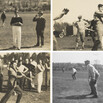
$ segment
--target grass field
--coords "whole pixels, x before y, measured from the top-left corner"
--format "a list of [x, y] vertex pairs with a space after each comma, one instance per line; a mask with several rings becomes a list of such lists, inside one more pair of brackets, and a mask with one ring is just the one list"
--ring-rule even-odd
[[[64, 51], [68, 50], [73, 51], [75, 50], [76, 40], [76, 36], [65, 36], [65, 37], [61, 39], [62, 38], [57, 38], [58, 44], [58, 50], [66, 50]], [[90, 37], [85, 37], [85, 49], [82, 50], [85, 51], [90, 51], [92, 49], [93, 43], [92, 38]], [[81, 48], [81, 41], [79, 44], [79, 49], [78, 50], [82, 49]], [[99, 50], [100, 50], [100, 49], [99, 48]]]
[[[36, 36], [35, 25], [37, 24], [32, 22], [33, 18], [36, 15], [33, 13], [27, 13], [21, 14], [20, 12], [20, 15], [23, 19], [22, 33], [22, 37], [21, 46], [22, 46], [21, 50], [50, 50], [50, 13], [44, 13], [44, 17], [46, 20], [46, 26], [44, 36], [45, 43], [43, 47], [42, 48], [40, 47], [34, 47], [36, 48], [32, 47], [36, 44]], [[0, 50], [12, 50], [10, 49], [13, 45], [12, 34], [10, 23], [11, 17], [15, 16], [14, 15], [13, 13], [7, 13], [6, 15], [7, 17], [5, 25], [5, 27], [1, 27], [1, 20], [0, 23]]]
[[87, 72], [85, 71], [78, 71], [77, 76], [77, 80], [73, 80], [71, 76], [71, 71], [65, 71], [64, 73], [61, 71], [54, 71], [53, 74], [54, 72], [53, 77], [53, 103], [103, 103], [103, 72], [101, 72], [99, 71], [101, 76], [100, 77], [98, 81], [98, 92], [99, 96], [96, 100], [96, 98], [93, 99], [93, 98], [86, 97], [88, 93], [89, 94], [90, 93], [90, 89], [88, 83], [87, 76]]
[[[35, 89], [32, 89], [30, 92], [26, 87], [25, 90], [23, 92], [22, 98], [20, 103], [50, 103], [50, 87], [48, 87], [47, 91], [45, 88], [45, 81], [44, 83], [45, 79], [45, 74], [44, 76], [42, 90], [42, 92], [41, 93], [37, 93]], [[4, 73], [3, 88], [3, 92], [0, 93], [0, 99], [4, 96], [7, 90], [7, 82], [8, 78], [7, 71], [4, 67]], [[12, 95], [9, 99], [7, 103], [16, 103], [17, 95], [16, 96]], [[37, 88], [37, 81], [35, 77], [34, 82]]]

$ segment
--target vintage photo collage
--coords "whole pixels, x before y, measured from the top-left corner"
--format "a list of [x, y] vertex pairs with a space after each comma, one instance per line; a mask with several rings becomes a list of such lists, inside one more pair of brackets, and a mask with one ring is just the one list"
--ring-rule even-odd
[[102, 61], [103, 55], [103, 0], [0, 0], [0, 103], [103, 103], [103, 59]]

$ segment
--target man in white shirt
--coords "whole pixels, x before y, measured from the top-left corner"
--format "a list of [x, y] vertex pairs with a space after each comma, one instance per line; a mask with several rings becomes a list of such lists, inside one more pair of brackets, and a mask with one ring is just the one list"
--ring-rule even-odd
[[79, 43], [81, 39], [82, 45], [82, 49], [84, 49], [84, 45], [85, 31], [88, 24], [87, 22], [83, 20], [81, 14], [79, 17], [78, 15], [78, 20], [75, 24], [75, 25], [77, 28], [77, 32], [76, 45], [75, 49], [78, 49]]
[[93, 95], [93, 98], [97, 98], [98, 97], [97, 92], [97, 87], [96, 89], [97, 84], [96, 86], [98, 78], [100, 75], [99, 73], [93, 65], [91, 65], [89, 60], [88, 60], [84, 62], [86, 63], [85, 64], [87, 68], [88, 72], [88, 79], [91, 90], [90, 96], [91, 95]]
[[72, 78], [75, 79], [76, 79], [76, 75], [77, 71], [73, 66], [72, 70], [73, 70]]
[[[21, 73], [25, 74], [28, 70], [28, 68], [22, 64], [22, 61], [20, 61], [19, 64], [18, 71]], [[20, 88], [21, 86], [21, 89], [24, 89], [25, 82], [25, 78], [23, 76], [21, 79], [20, 77], [18, 81], [19, 83]]]

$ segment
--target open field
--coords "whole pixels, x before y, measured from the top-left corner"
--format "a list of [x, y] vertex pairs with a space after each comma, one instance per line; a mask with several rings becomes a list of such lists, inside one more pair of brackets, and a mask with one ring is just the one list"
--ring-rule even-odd
[[85, 71], [78, 71], [77, 74], [77, 79], [75, 80], [73, 80], [71, 74], [73, 72], [69, 71], [65, 71], [64, 73], [61, 71], [54, 71], [53, 74], [54, 72], [53, 77], [53, 103], [103, 103], [103, 71], [99, 71], [101, 76], [100, 77], [98, 81], [98, 92], [99, 96], [96, 100], [96, 98], [92, 98], [86, 97], [88, 93], [89, 95], [90, 91], [90, 90], [87, 78], [87, 72]]
[[[65, 37], [61, 39], [62, 38], [57, 38], [58, 44], [58, 50], [65, 50], [66, 51], [67, 50], [71, 51], [75, 51], [76, 40], [76, 36], [65, 36]], [[90, 51], [92, 49], [93, 43], [92, 38], [90, 37], [85, 37], [85, 49], [82, 51]], [[79, 50], [81, 49], [81, 41], [79, 44], [79, 49], [76, 50]], [[99, 48], [99, 50], [100, 50], [100, 49]]]
[[[25, 86], [25, 90], [23, 92], [22, 98], [20, 103], [50, 103], [50, 87], [48, 87], [47, 91], [45, 87], [45, 81], [44, 83], [45, 79], [45, 74], [44, 76], [42, 90], [42, 92], [41, 93], [37, 93], [36, 89], [33, 89], [29, 91]], [[3, 92], [0, 92], [0, 99], [4, 96], [7, 90], [7, 82], [8, 78], [7, 71], [4, 67], [4, 75], [3, 88]], [[12, 95], [9, 99], [7, 103], [16, 103], [17, 94], [16, 96], [14, 95]], [[35, 76], [34, 82], [37, 88], [37, 83], [36, 78]]]
[[[46, 20], [46, 26], [44, 36], [44, 45], [41, 49], [41, 47], [33, 47], [36, 43], [36, 36], [35, 25], [37, 24], [32, 22], [34, 16], [35, 16], [34, 12], [31, 13], [20, 13], [20, 15], [23, 19], [23, 23], [24, 23], [22, 27], [22, 35], [21, 46], [22, 46], [21, 50], [50, 50], [50, 13], [44, 13], [44, 17]], [[6, 15], [7, 17], [5, 25], [5, 27], [1, 27], [1, 20], [0, 23], [0, 50], [11, 50], [12, 45], [13, 47], [12, 33], [10, 24], [11, 16], [12, 18], [14, 14], [12, 13], [7, 13]]]

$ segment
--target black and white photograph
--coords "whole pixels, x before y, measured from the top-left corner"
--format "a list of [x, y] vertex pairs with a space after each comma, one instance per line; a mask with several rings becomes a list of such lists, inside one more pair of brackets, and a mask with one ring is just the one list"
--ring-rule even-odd
[[77, 52], [54, 52], [53, 55], [52, 63], [53, 75], [52, 80], [53, 78], [53, 103], [102, 103], [103, 101], [103, 59], [102, 61], [103, 56], [103, 52], [88, 52], [90, 51], [84, 52], [79, 51]]
[[63, 51], [98, 51], [96, 50], [102, 51], [103, 49], [103, 19], [102, 21], [103, 13], [103, 1], [101, 0], [53, 0], [53, 36], [53, 50]]
[[50, 15], [51, 17], [50, 13], [51, 1], [49, 0], [1, 0], [0, 3], [0, 50], [50, 50]]
[[50, 53], [46, 52], [10, 52], [4, 53], [6, 52], [2, 52], [1, 54], [0, 52], [0, 103], [35, 103], [50, 103]]

